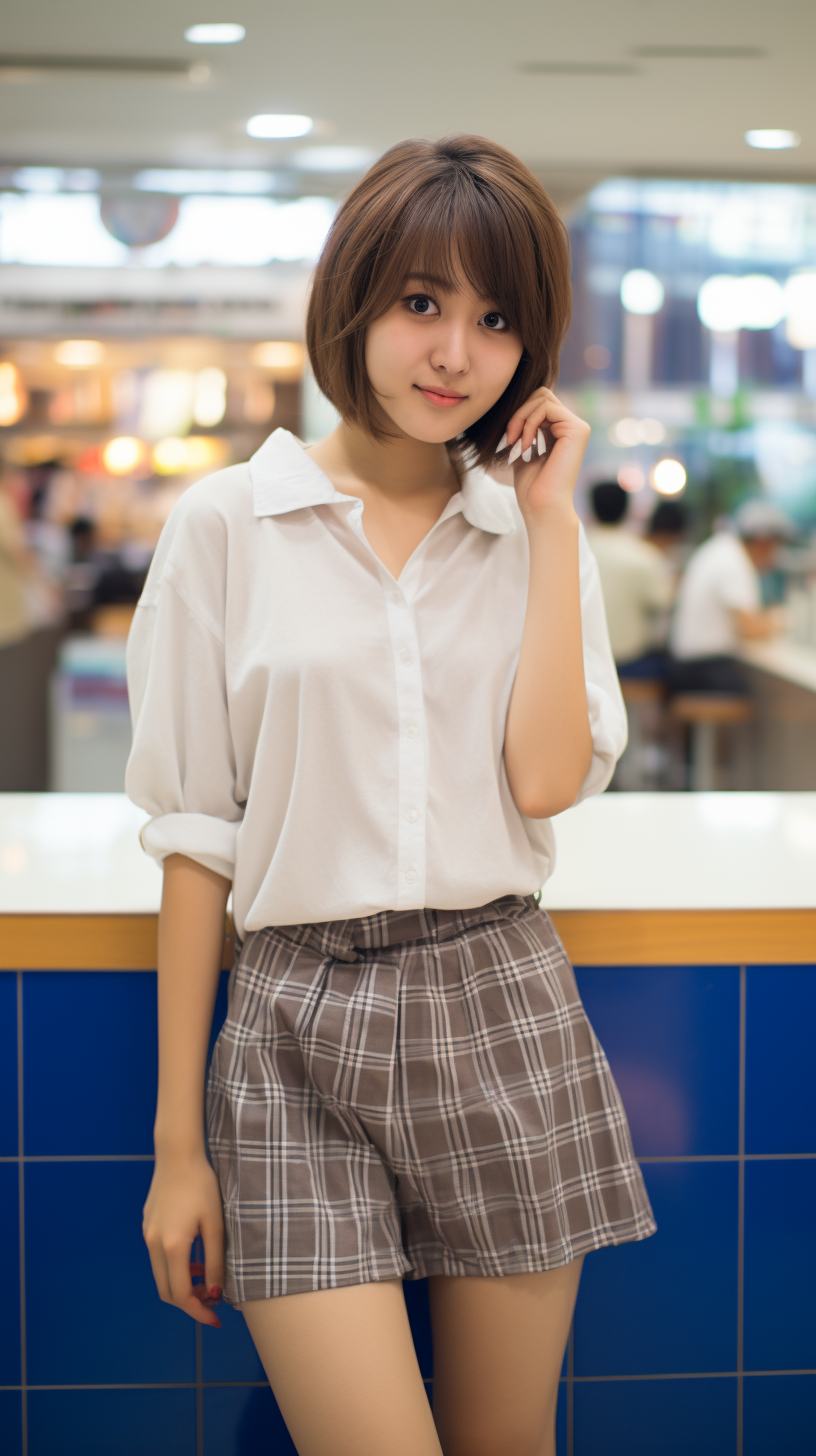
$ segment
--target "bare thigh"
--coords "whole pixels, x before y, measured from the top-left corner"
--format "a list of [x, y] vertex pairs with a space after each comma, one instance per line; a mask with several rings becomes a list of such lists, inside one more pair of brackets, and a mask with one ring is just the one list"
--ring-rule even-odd
[[282, 1414], [300, 1456], [435, 1456], [442, 1456], [434, 1420], [417, 1361], [400, 1279], [394, 1279], [245, 1302], [240, 1306]]
[[495, 1277], [431, 1276], [429, 1282], [434, 1357], [433, 1412], [444, 1456], [555, 1456], [555, 1418], [559, 1378], [577, 1294], [583, 1260], [578, 1258], [563, 1267], [543, 1272]]

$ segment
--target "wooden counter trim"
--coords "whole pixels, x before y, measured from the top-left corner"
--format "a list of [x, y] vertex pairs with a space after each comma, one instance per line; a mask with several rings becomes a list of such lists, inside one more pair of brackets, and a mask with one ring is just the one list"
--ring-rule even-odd
[[[816, 964], [816, 910], [553, 911], [551, 918], [574, 965], [748, 964]], [[109, 970], [156, 969], [157, 915], [22, 914], [0, 916], [0, 969]], [[228, 969], [232, 962], [231, 928], [228, 920], [222, 966]]]

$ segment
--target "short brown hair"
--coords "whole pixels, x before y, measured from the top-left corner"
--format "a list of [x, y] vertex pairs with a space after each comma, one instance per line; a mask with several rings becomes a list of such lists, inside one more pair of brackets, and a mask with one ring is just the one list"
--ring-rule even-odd
[[389, 436], [375, 421], [365, 365], [366, 327], [392, 307], [409, 272], [438, 276], [450, 290], [456, 286], [456, 257], [470, 286], [479, 296], [491, 299], [522, 339], [524, 350], [514, 375], [500, 399], [460, 437], [446, 443], [449, 452], [483, 468], [494, 463], [496, 448], [512, 413], [535, 388], [555, 382], [560, 350], [572, 312], [568, 232], [543, 186], [525, 164], [503, 146], [480, 136], [457, 134], [437, 140], [406, 139], [385, 152], [343, 201], [331, 225], [313, 275], [306, 321], [306, 347], [318, 386], [346, 421], [359, 426], [380, 443]]

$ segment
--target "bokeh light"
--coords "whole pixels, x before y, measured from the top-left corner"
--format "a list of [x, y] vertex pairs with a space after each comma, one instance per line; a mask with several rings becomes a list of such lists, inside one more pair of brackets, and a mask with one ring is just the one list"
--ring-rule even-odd
[[665, 294], [664, 286], [654, 273], [644, 269], [632, 269], [623, 276], [620, 286], [620, 298], [626, 312], [643, 315], [649, 315], [657, 313], [663, 305]]
[[678, 460], [671, 458], [664, 458], [653, 467], [650, 479], [653, 487], [660, 495], [671, 496], [679, 494], [685, 486], [687, 477], [684, 467]]
[[54, 358], [57, 363], [65, 367], [74, 368], [90, 368], [101, 363], [104, 357], [104, 347], [100, 341], [87, 339], [63, 340], [55, 347]]

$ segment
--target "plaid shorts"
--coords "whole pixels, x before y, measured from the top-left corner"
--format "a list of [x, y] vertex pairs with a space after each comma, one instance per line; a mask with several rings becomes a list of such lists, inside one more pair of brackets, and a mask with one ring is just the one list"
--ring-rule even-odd
[[391, 1278], [418, 1279], [432, 1274], [493, 1276], [549, 1269], [605, 1245], [647, 1238], [656, 1228], [618, 1089], [581, 1003], [571, 963], [547, 913], [532, 896], [508, 895], [486, 905], [462, 910], [389, 911], [343, 921], [261, 928], [239, 942], [229, 979], [227, 1016], [216, 1040], [205, 1086], [208, 1153], [220, 1183], [225, 1225], [224, 1298], [230, 1303]]

